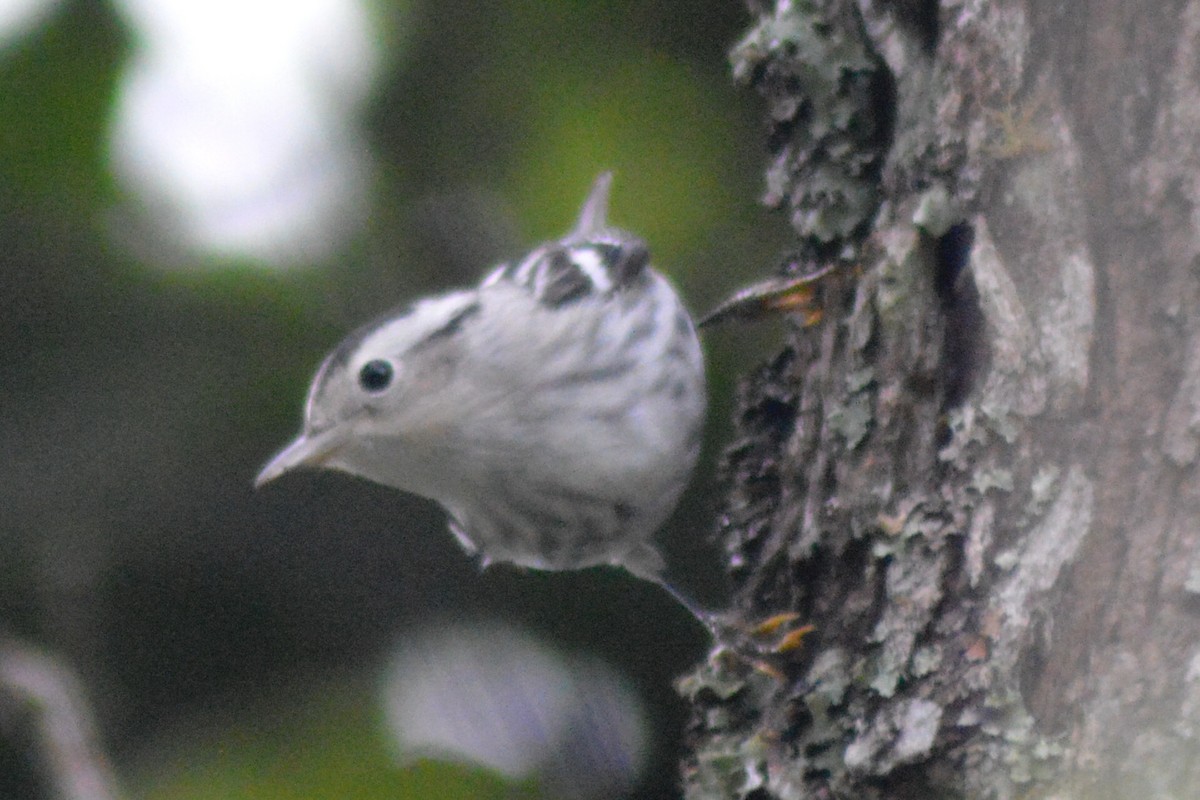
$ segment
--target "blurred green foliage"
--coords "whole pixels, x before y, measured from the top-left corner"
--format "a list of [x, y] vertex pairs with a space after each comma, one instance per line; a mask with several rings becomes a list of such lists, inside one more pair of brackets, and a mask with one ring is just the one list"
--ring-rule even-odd
[[496, 775], [459, 765], [423, 760], [401, 768], [387, 749], [375, 694], [362, 680], [293, 687], [296, 694], [261, 702], [228, 723], [205, 726], [199, 736], [191, 730], [177, 750], [148, 765], [146, 773], [137, 776], [137, 795], [145, 800], [262, 800], [323, 800], [327, 798], [355, 798], [359, 800], [491, 800], [534, 800], [539, 796], [534, 787], [517, 785]]
[[104, 158], [110, 100], [121, 62], [124, 38], [111, 12], [101, 4], [76, 2], [50, 17], [42, 27], [0, 49], [0, 109], [5, 109], [5, 123], [0, 126], [0, 180], [12, 190], [59, 209], [80, 214], [84, 218], [98, 208], [104, 191], [110, 184]]

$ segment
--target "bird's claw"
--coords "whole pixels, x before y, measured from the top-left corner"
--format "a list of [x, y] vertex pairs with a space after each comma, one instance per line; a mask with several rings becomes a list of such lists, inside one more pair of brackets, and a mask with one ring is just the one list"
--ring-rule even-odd
[[814, 625], [808, 624], [792, 627], [802, 617], [797, 612], [783, 612], [766, 618], [748, 627], [744, 623], [717, 622], [716, 618], [710, 618], [709, 625], [717, 642], [723, 645], [725, 650], [737, 656], [756, 671], [781, 681], [786, 678], [783, 670], [784, 660], [802, 647], [805, 638], [816, 630]]

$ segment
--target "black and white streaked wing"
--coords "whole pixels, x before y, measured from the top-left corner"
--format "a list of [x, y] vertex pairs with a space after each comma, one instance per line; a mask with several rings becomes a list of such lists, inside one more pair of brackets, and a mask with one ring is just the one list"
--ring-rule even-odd
[[636, 284], [644, 274], [649, 261], [649, 251], [642, 241], [632, 237], [618, 237], [610, 235], [605, 240], [584, 242], [568, 245], [553, 243], [537, 249], [520, 262], [504, 266], [490, 274], [483, 283], [487, 286], [503, 280], [522, 287], [529, 291], [540, 304], [550, 308], [562, 307], [589, 296], [604, 297]]

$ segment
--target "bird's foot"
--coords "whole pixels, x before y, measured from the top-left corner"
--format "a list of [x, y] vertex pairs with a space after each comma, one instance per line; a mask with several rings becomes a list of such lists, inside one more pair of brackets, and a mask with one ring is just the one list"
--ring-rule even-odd
[[757, 671], [781, 681], [785, 680], [784, 667], [790, 658], [802, 648], [805, 638], [817, 629], [811, 624], [796, 625], [802, 616], [794, 612], [786, 612], [773, 615], [753, 624], [731, 619], [731, 615], [706, 613], [698, 618], [708, 628], [718, 648], [744, 662]]
[[840, 266], [834, 263], [800, 276], [776, 277], [750, 286], [737, 292], [699, 319], [698, 326], [704, 327], [734, 319], [753, 320], [778, 312], [794, 312], [800, 314], [802, 325], [806, 327], [816, 324], [822, 319], [823, 311], [817, 295], [817, 288], [820, 281]]

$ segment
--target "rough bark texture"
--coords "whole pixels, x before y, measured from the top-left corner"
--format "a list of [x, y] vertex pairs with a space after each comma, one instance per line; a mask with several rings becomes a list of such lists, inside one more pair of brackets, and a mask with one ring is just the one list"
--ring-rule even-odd
[[768, 204], [785, 209], [799, 236], [794, 270], [836, 258], [846, 264], [824, 287], [825, 317], [817, 326], [792, 329], [778, 357], [743, 382], [736, 439], [726, 454], [729, 495], [721, 528], [741, 616], [750, 620], [793, 609], [817, 627], [799, 651], [754, 661], [721, 649], [679, 686], [695, 706], [684, 784], [689, 798], [1189, 797], [1200, 782], [1200, 312], [1200, 0], [1134, 4], [1114, 0], [1062, 3], [1007, 0], [780, 0], [754, 7], [754, 25], [731, 55], [735, 76], [765, 95], [769, 130]]

